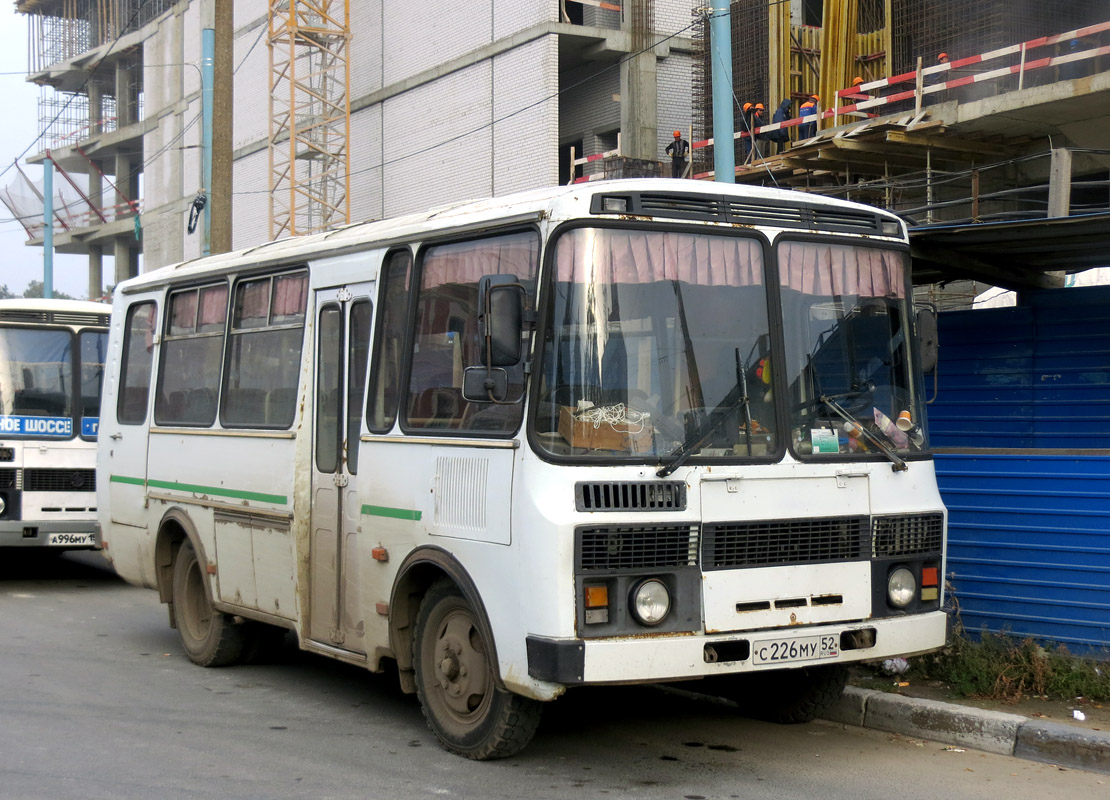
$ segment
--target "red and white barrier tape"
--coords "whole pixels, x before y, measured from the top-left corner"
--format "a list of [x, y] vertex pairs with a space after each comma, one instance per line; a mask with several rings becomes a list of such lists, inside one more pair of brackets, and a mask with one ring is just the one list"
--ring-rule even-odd
[[[861, 98], [859, 102], [824, 110], [814, 115], [799, 117], [754, 128], [750, 134], [746, 130], [733, 133], [733, 139], [742, 139], [836, 116], [849, 115], [916, 97], [917, 71], [912, 71], [836, 91], [836, 97], [850, 99]], [[1089, 59], [1110, 54], [1110, 46], [1102, 46], [1075, 53], [1029, 60], [1021, 64], [1002, 67], [921, 87], [921, 94], [926, 95], [1007, 76]], [[922, 78], [929, 76], [1015, 54], [1035, 48], [1110, 31], [1110, 21], [1040, 38], [921, 69]], [[876, 98], [864, 99], [870, 91], [900, 84], [913, 82], [916, 87]], [[572, 163], [579, 165], [619, 154], [618, 149], [578, 159]], [[691, 142], [691, 151], [713, 145], [714, 138]], [[575, 179], [575, 183], [601, 179], [602, 175], [596, 174]], [[572, 0], [602, 7], [609, 7], [598, 0]], [[691, 176], [697, 178], [712, 176], [712, 171]]]
[[587, 5], [607, 10], [620, 12], [622, 9], [621, 5], [602, 1], [604, 0], [568, 0], [571, 2], [576, 2], [583, 5]]
[[589, 163], [609, 157], [619, 155], [619, 149], [614, 149], [605, 152], [579, 158], [575, 159], [572, 163], [576, 166]]

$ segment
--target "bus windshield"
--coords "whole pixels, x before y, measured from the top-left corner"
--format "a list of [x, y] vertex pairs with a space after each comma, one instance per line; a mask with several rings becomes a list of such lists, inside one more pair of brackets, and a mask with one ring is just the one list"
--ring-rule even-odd
[[708, 458], [765, 457], [778, 448], [770, 388], [768, 305], [762, 246], [758, 239], [734, 235], [589, 227], [564, 231], [555, 244], [552, 301], [544, 348], [536, 421], [537, 441], [552, 455], [660, 461], [685, 448], [693, 456]]
[[[72, 417], [76, 416], [95, 422], [98, 415], [107, 333], [103, 331], [84, 331], [80, 334], [81, 370], [78, 384], [74, 385], [74, 336], [71, 331], [54, 329], [5, 327], [0, 329], [0, 362], [3, 366], [0, 383], [0, 426], [6, 435], [42, 435], [54, 438], [73, 436]], [[95, 424], [82, 424], [81, 433], [87, 436], [95, 435]]]
[[784, 331], [791, 445], [797, 455], [807, 457], [861, 453], [884, 454], [897, 464], [899, 456], [918, 452], [926, 448], [920, 389], [913, 377], [907, 277], [907, 253], [845, 244], [787, 241], [778, 245], [777, 256]]

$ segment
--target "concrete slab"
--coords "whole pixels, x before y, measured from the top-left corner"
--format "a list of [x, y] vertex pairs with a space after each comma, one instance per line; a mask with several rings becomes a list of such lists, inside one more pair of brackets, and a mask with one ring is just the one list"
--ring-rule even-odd
[[1027, 719], [1018, 715], [967, 707], [938, 701], [875, 692], [866, 700], [865, 727], [877, 729], [1005, 755], [1013, 755], [1018, 729]]
[[1020, 725], [1013, 754], [1019, 757], [1060, 765], [1110, 773], [1110, 733], [1099, 731], [1090, 731], [1064, 724], [1031, 720]]

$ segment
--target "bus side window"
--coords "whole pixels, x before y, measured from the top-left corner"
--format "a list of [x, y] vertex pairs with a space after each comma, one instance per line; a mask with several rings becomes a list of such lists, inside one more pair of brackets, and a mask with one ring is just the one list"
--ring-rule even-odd
[[226, 282], [208, 286], [173, 292], [169, 295], [154, 414], [156, 424], [211, 426], [215, 420], [216, 404], [223, 351], [223, 335], [227, 319], [228, 287]]
[[153, 359], [153, 341], [157, 323], [156, 303], [149, 301], [135, 304], [128, 310], [124, 334], [124, 351], [122, 361], [119, 395], [117, 403], [117, 420], [124, 424], [143, 424], [146, 418], [151, 379], [151, 370]]
[[[537, 235], [530, 230], [430, 246], [422, 254], [405, 422], [412, 429], [426, 428], [509, 433], [520, 425], [524, 381], [523, 364], [507, 368], [508, 404], [468, 401], [461, 395], [465, 368], [481, 364], [481, 349], [484, 344], [479, 332], [478, 284], [484, 275], [513, 275], [526, 287], [531, 285], [536, 273], [539, 247]], [[526, 290], [526, 305], [531, 308], [532, 299]]]
[[240, 281], [235, 286], [227, 348], [220, 414], [221, 424], [226, 427], [287, 428], [293, 423], [297, 410], [296, 393], [300, 371], [309, 274], [303, 270]]
[[388, 263], [382, 270], [383, 278], [379, 306], [379, 314], [367, 402], [367, 423], [370, 430], [380, 433], [388, 432], [395, 422], [401, 388], [400, 381], [404, 338], [409, 304], [412, 257], [408, 250], [399, 250], [389, 254]]

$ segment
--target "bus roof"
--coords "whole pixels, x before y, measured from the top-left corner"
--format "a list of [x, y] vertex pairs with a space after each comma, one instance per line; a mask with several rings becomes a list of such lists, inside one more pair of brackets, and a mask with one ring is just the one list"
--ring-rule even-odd
[[[636, 192], [666, 195], [717, 196], [760, 201], [764, 204], [785, 203], [843, 209], [853, 208], [897, 220], [894, 214], [867, 205], [797, 191], [731, 184], [655, 178], [612, 180], [542, 188], [503, 196], [448, 204], [420, 212], [392, 218], [355, 223], [325, 232], [280, 239], [235, 251], [203, 257], [167, 266], [128, 280], [119, 287], [125, 290], [189, 275], [198, 275], [255, 264], [293, 263], [410, 238], [417, 239], [463, 227], [474, 227], [514, 219], [560, 218], [570, 214], [588, 214], [593, 196]], [[656, 218], [666, 219], [666, 213], [656, 213]]]
[[4, 312], [15, 312], [19, 313], [36, 312], [51, 312], [67, 314], [84, 314], [106, 315], [111, 313], [111, 304], [81, 300], [36, 298], [13, 298], [11, 299], [0, 299], [0, 321], [5, 321], [2, 316]]

